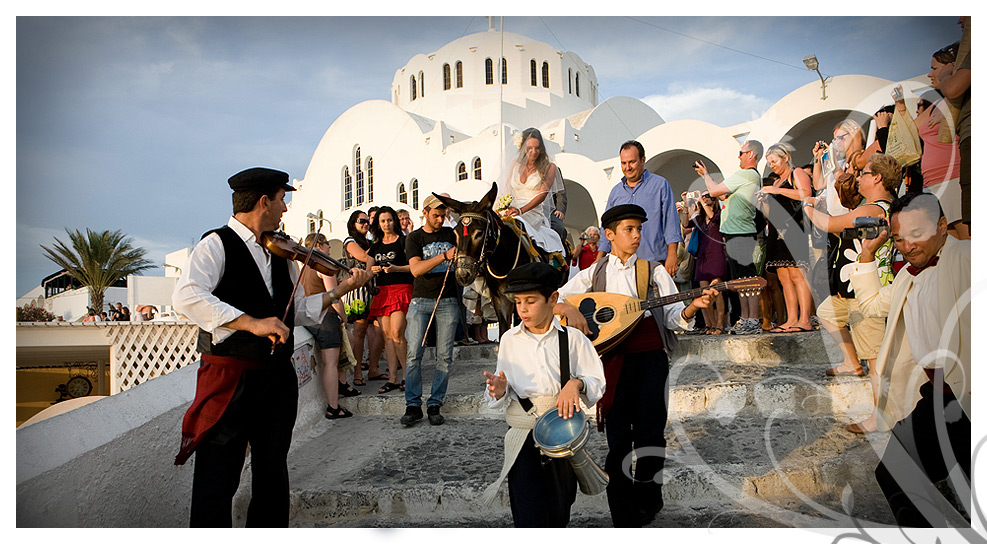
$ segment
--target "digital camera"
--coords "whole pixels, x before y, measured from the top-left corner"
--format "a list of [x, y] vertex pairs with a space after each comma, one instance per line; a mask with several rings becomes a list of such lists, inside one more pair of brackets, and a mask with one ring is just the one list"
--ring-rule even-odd
[[890, 233], [888, 223], [884, 218], [870, 217], [856, 217], [853, 222], [854, 226], [843, 230], [843, 236], [848, 238], [865, 239], [874, 239], [879, 237], [882, 231]]

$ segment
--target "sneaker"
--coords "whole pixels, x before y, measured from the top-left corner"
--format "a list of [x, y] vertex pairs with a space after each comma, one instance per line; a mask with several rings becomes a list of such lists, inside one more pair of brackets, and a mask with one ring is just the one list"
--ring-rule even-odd
[[[427, 411], [429, 423], [434, 426], [438, 425], [442, 425], [444, 422], [444, 417], [439, 413], [440, 409], [440, 406], [428, 406]], [[420, 411], [419, 412], [419, 418], [421, 418]]]
[[744, 328], [746, 320], [747, 319], [741, 318], [735, 323], [735, 325], [728, 330], [729, 334], [735, 335], [738, 334], [742, 334], [741, 332]]
[[411, 426], [424, 418], [423, 414], [420, 406], [407, 406], [405, 414], [401, 417], [400, 422], [406, 426]]
[[731, 331], [731, 334], [742, 335], [757, 334], [763, 331], [760, 326], [760, 319], [754, 318], [743, 318], [738, 321], [739, 329], [735, 326]]

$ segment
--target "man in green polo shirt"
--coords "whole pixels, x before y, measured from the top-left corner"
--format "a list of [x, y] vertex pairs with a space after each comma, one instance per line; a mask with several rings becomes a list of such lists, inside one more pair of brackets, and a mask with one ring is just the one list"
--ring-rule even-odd
[[[753, 261], [753, 253], [756, 246], [755, 207], [755, 194], [761, 187], [761, 177], [756, 168], [763, 152], [763, 145], [755, 140], [748, 140], [741, 146], [739, 154], [740, 169], [722, 182], [714, 183], [703, 161], [696, 161], [694, 168], [703, 178], [710, 196], [725, 198], [721, 218], [720, 231], [724, 239], [729, 271], [731, 279], [757, 276]], [[735, 293], [727, 293], [731, 304], [739, 304], [741, 317], [730, 331], [731, 334], [751, 334], [760, 333], [760, 295], [738, 297]]]

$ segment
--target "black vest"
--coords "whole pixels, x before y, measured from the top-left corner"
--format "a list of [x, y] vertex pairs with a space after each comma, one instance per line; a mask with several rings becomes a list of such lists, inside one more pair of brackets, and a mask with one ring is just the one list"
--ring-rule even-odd
[[[255, 318], [276, 317], [280, 320], [285, 314], [285, 310], [290, 301], [293, 285], [289, 275], [287, 260], [271, 254], [272, 280], [274, 295], [272, 300], [260, 271], [242, 239], [228, 226], [227, 226], [204, 233], [203, 238], [214, 232], [221, 238], [225, 252], [225, 268], [223, 276], [212, 292], [217, 298]], [[285, 323], [290, 332], [287, 342], [278, 345], [273, 354], [271, 340], [266, 337], [259, 337], [247, 331], [236, 331], [219, 344], [212, 344], [212, 334], [199, 328], [198, 352], [272, 364], [290, 361], [294, 346], [293, 331], [294, 312], [289, 310]]]

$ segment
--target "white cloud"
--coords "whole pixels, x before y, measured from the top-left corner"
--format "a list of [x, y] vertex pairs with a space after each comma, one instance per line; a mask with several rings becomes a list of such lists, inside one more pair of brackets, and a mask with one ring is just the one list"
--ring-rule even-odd
[[758, 118], [774, 103], [769, 99], [723, 87], [708, 88], [704, 87], [689, 87], [677, 88], [673, 86], [669, 94], [652, 94], [641, 99], [659, 113], [665, 121], [685, 119], [701, 120], [725, 127]]

